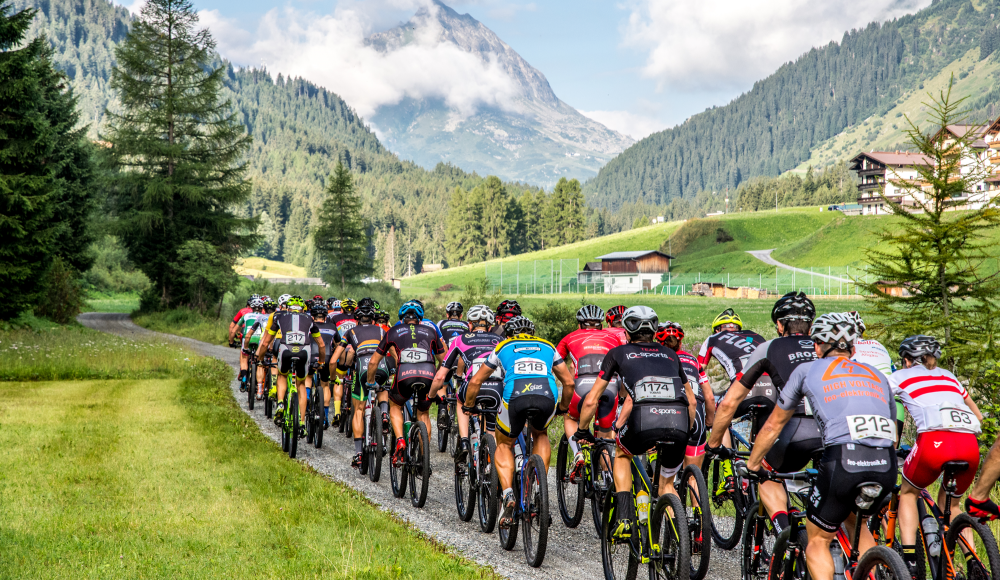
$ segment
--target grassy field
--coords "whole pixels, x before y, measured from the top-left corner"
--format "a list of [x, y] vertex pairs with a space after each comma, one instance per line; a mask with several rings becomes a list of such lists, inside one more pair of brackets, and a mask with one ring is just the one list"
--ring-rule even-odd
[[85, 299], [83, 311], [90, 312], [130, 313], [139, 309], [140, 295], [133, 293], [113, 293], [109, 294], [99, 293], [93, 293]]
[[227, 345], [229, 325], [231, 318], [224, 317], [220, 319], [200, 314], [196, 311], [185, 308], [178, 308], [170, 311], [135, 315], [131, 318], [138, 325], [154, 331], [183, 336], [212, 344]]
[[245, 275], [250, 275], [263, 278], [280, 278], [289, 277], [300, 278], [307, 277], [307, 273], [305, 268], [288, 263], [275, 261], [257, 257], [248, 257], [241, 260], [234, 268], [238, 274]]

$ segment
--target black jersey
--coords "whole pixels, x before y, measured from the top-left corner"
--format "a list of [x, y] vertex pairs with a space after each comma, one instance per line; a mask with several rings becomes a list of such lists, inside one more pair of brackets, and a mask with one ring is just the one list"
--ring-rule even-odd
[[341, 337], [345, 336], [348, 330], [358, 325], [357, 321], [354, 315], [355, 314], [341, 313], [328, 319], [334, 324], [335, 324]]
[[438, 326], [446, 345], [450, 344], [451, 340], [455, 337], [466, 333], [471, 330], [467, 321], [446, 319], [439, 321]]
[[810, 338], [804, 335], [796, 335], [773, 339], [760, 344], [753, 352], [736, 378], [745, 387], [749, 389], [765, 374], [769, 376], [773, 385], [780, 390], [787, 382], [795, 368], [803, 363], [812, 361], [816, 359], [814, 343]]
[[282, 335], [281, 342], [291, 348], [293, 352], [298, 352], [301, 348], [311, 346], [316, 338], [320, 337], [320, 331], [313, 319], [308, 314], [297, 312], [285, 311], [283, 312], [276, 312], [268, 329], [268, 333], [273, 336], [280, 331]]
[[386, 333], [380, 326], [372, 324], [361, 324], [348, 330], [341, 340], [341, 344], [346, 347], [350, 347], [355, 353], [355, 357], [369, 356], [374, 354]]
[[696, 399], [704, 403], [706, 389], [710, 391], [708, 384], [708, 380], [703, 371], [696, 357], [684, 351], [678, 351], [677, 354], [689, 383], [694, 392]]
[[725, 331], [714, 334], [708, 337], [703, 344], [698, 356], [698, 360], [703, 369], [707, 369], [712, 356], [721, 364], [727, 375], [730, 383], [736, 379], [743, 369], [744, 365], [757, 346], [765, 342], [764, 338], [758, 334], [747, 330]]
[[599, 377], [610, 382], [616, 374], [620, 379], [620, 385], [626, 389], [634, 404], [677, 402], [687, 405], [688, 401], [684, 385], [689, 383], [677, 353], [671, 349], [658, 343], [632, 343], [612, 348], [604, 357]]
[[399, 354], [399, 365], [433, 363], [433, 355], [443, 353], [443, 347], [435, 331], [423, 324], [398, 324], [390, 329], [382, 338], [376, 350], [379, 354], [385, 356], [392, 348]]
[[336, 348], [337, 344], [341, 342], [341, 336], [337, 330], [336, 325], [328, 321], [322, 322], [314, 322], [315, 326], [318, 328], [323, 340], [325, 347], [325, 353], [328, 361], [330, 359], [333, 353]]

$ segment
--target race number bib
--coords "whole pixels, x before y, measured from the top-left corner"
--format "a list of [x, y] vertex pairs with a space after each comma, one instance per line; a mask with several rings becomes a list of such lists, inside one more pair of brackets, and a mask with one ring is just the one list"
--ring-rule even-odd
[[514, 374], [521, 375], [546, 375], [548, 371], [547, 365], [541, 360], [530, 358], [523, 358], [518, 360], [514, 363], [513, 370]]
[[657, 400], [676, 399], [676, 386], [673, 378], [661, 377], [647, 377], [637, 382], [633, 387], [634, 395], [634, 404], [647, 400]]
[[980, 422], [970, 410], [964, 408], [952, 407], [942, 407], [940, 410], [941, 424], [944, 429], [960, 429], [970, 431], [977, 433], [981, 432]]
[[895, 423], [892, 419], [878, 415], [851, 415], [846, 417], [849, 430], [852, 440], [859, 440], [869, 438], [873, 438], [895, 440], [896, 436], [896, 432]]
[[408, 348], [403, 350], [400, 356], [400, 364], [414, 364], [431, 362], [430, 355], [425, 349], [417, 348]]
[[293, 346], [300, 346], [305, 344], [306, 333], [298, 331], [294, 331], [283, 334], [286, 345]]

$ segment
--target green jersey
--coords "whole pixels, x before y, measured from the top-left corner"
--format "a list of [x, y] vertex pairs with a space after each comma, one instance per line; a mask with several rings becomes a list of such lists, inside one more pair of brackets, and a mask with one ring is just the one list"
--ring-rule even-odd
[[[262, 335], [262, 331], [268, 317], [267, 313], [251, 311], [243, 315], [237, 323], [237, 327], [242, 327], [244, 336], [249, 335], [249, 343], [258, 343]], [[256, 328], [251, 336], [250, 331], [256, 322]]]

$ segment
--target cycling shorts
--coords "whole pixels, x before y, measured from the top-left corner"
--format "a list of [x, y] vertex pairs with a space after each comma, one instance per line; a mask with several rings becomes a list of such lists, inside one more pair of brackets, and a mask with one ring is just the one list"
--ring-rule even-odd
[[794, 472], [804, 469], [811, 460], [818, 458], [824, 449], [822, 436], [815, 418], [810, 416], [793, 416], [785, 426], [772, 447], [765, 456], [763, 463], [764, 467], [773, 472], [782, 473]]
[[826, 447], [818, 464], [818, 475], [806, 507], [808, 519], [827, 532], [833, 533], [857, 507], [856, 502], [861, 484], [876, 483], [882, 486], [881, 494], [875, 499], [869, 512], [877, 510], [885, 497], [894, 489], [897, 478], [896, 456], [893, 448], [874, 448], [859, 444], [848, 443]]
[[415, 405], [415, 411], [424, 412], [428, 411], [432, 403], [427, 397], [435, 374], [435, 366], [431, 363], [401, 365], [396, 375], [395, 380], [389, 394], [390, 400], [401, 406], [413, 397], [417, 395], [417, 401]]
[[689, 435], [685, 452], [685, 456], [692, 457], [696, 457], [704, 455], [707, 438], [705, 402], [697, 399], [695, 424]]
[[[371, 355], [365, 355], [355, 359], [355, 363], [349, 376], [351, 380], [350, 385], [352, 398], [361, 401], [366, 399], [368, 390], [366, 386], [368, 365]], [[390, 377], [387, 364], [393, 359], [387, 357], [381, 360], [376, 370], [374, 379], [377, 384], [381, 385], [385, 385], [388, 381]]]
[[[503, 386], [502, 381], [484, 381], [481, 386], [475, 402], [476, 406], [484, 409], [498, 411], [501, 409]], [[496, 429], [497, 419], [497, 414], [482, 414], [484, 424], [487, 430], [492, 431]], [[467, 383], [458, 389], [457, 397], [460, 404], [466, 399], [467, 391]]]
[[[536, 394], [525, 394], [513, 397], [509, 402], [502, 402], [500, 409], [500, 413], [497, 419], [497, 430], [505, 436], [512, 439], [516, 438], [526, 425], [530, 425], [535, 431], [545, 431], [557, 412], [555, 400], [551, 396]], [[529, 412], [532, 416], [529, 419]]]
[[683, 461], [689, 435], [689, 412], [686, 406], [666, 402], [661, 404], [655, 403], [645, 403], [634, 405], [623, 426], [616, 430], [616, 440], [620, 449], [631, 455], [645, 454], [654, 448], [659, 448], [658, 453], [663, 453], [661, 463], [664, 467], [671, 468]]
[[[612, 381], [607, 386], [599, 400], [595, 423], [597, 429], [606, 431], [612, 428], [616, 414], [618, 386], [616, 381]], [[568, 414], [572, 419], [579, 421], [580, 413], [584, 399], [591, 390], [597, 379], [597, 375], [585, 375], [576, 378], [574, 392], [570, 404]]]
[[969, 469], [956, 475], [957, 493], [961, 494], [965, 492], [974, 480], [980, 461], [979, 445], [976, 435], [969, 433], [945, 431], [927, 431], [918, 434], [916, 441], [902, 468], [902, 475], [905, 480], [918, 489], [925, 488], [936, 480], [943, 472], [942, 465], [948, 461], [965, 461], [969, 463]]
[[310, 348], [302, 348], [297, 352], [292, 352], [292, 348], [280, 343], [278, 350], [278, 372], [283, 375], [294, 374], [295, 378], [302, 379], [306, 378], [312, 359], [312, 354]]

